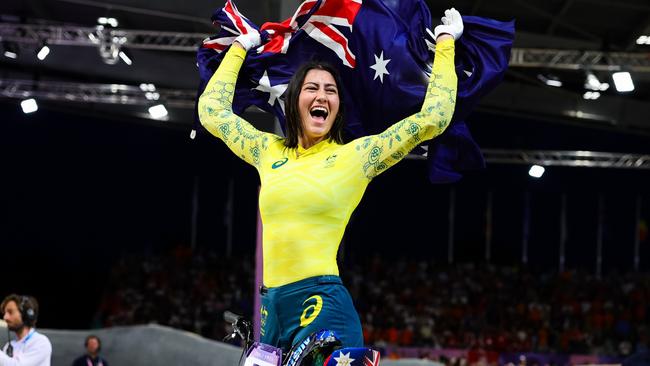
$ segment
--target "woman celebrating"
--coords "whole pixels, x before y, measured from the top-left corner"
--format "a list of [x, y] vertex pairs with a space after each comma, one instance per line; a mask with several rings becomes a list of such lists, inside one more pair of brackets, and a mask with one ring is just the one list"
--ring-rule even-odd
[[257, 169], [261, 182], [259, 205], [263, 226], [263, 278], [260, 341], [287, 350], [314, 332], [324, 329], [334, 330], [345, 347], [361, 347], [363, 343], [360, 321], [348, 292], [340, 281], [336, 258], [338, 248], [351, 214], [359, 203], [368, 184], [376, 176], [402, 159], [417, 145], [442, 133], [450, 122], [455, 106], [457, 82], [454, 65], [454, 41], [462, 35], [463, 25], [460, 14], [453, 8], [446, 11], [441, 24], [435, 28], [435, 59], [422, 108], [419, 112], [396, 123], [382, 133], [343, 144], [344, 108], [340, 99], [342, 86], [336, 69], [324, 63], [312, 62], [301, 66], [293, 76], [286, 93], [286, 138], [260, 131], [232, 112], [232, 102], [238, 74], [247, 52], [260, 44], [259, 33], [242, 34], [236, 39], [200, 97], [198, 106], [201, 123], [211, 133], [225, 142], [232, 151]]

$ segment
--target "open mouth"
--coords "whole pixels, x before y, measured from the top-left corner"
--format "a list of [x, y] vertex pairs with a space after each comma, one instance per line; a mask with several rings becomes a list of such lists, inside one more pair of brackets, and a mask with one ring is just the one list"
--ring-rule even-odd
[[328, 111], [325, 107], [317, 106], [315, 107], [314, 107], [310, 110], [310, 114], [314, 119], [324, 121], [327, 117], [329, 113], [328, 112]]

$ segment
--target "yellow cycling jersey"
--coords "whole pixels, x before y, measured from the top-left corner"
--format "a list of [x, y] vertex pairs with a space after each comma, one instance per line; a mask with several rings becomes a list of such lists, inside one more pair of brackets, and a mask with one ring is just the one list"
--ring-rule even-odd
[[417, 145], [442, 133], [450, 122], [455, 106], [457, 82], [454, 65], [454, 40], [446, 40], [436, 44], [436, 54], [428, 87], [421, 111], [396, 123], [380, 134], [359, 138], [343, 146], [327, 139], [307, 149], [300, 147], [291, 149], [284, 146], [284, 138], [260, 131], [232, 112], [232, 102], [238, 73], [246, 54], [240, 47], [231, 47], [200, 98], [198, 107], [201, 124], [214, 135], [224, 141], [233, 152], [257, 169], [262, 185], [259, 201], [263, 230], [263, 280], [266, 287], [276, 287], [319, 275], [338, 275], [336, 256], [346, 226], [352, 213], [359, 203], [370, 180], [402, 159]]

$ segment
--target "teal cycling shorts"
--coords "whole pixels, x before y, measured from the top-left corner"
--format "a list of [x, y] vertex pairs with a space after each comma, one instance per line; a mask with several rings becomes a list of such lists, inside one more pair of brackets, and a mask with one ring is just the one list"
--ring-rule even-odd
[[260, 342], [281, 348], [285, 353], [294, 345], [313, 333], [323, 329], [333, 330], [342, 342], [344, 347], [363, 347], [363, 338], [360, 320], [349, 293], [338, 276], [328, 275], [309, 278], [285, 285], [271, 288], [261, 287], [261, 319]]

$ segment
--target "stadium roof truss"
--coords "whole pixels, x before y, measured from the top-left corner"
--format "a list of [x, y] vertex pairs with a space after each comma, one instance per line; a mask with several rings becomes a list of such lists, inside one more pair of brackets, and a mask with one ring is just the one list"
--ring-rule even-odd
[[[209, 35], [200, 33], [192, 33], [115, 29], [100, 27], [81, 27], [29, 24], [0, 23], [0, 39], [19, 43], [38, 44], [45, 42], [56, 45], [95, 46], [112, 42], [131, 48], [167, 51], [180, 51], [195, 52], [198, 46]], [[614, 52], [544, 49], [524, 48], [514, 48], [511, 53], [510, 67], [543, 67], [551, 69], [562, 69], [575, 70], [584, 69], [614, 71], [619, 70], [627, 70], [639, 72], [650, 72], [650, 53]]]

